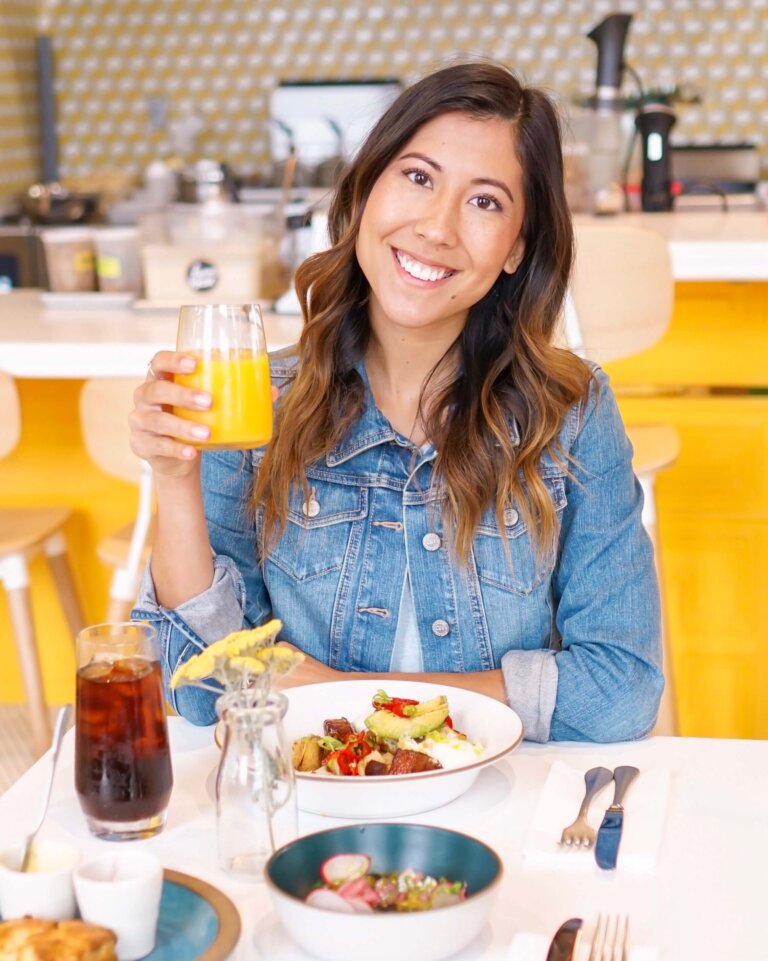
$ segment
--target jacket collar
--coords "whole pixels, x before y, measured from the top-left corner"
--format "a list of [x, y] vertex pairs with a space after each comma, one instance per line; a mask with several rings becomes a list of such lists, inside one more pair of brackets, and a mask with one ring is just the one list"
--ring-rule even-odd
[[[330, 467], [337, 466], [364, 451], [383, 443], [397, 440], [398, 436], [389, 422], [375, 405], [366, 372], [364, 363], [361, 359], [356, 365], [356, 369], [364, 384], [364, 405], [361, 415], [343, 439], [326, 454], [326, 464]], [[520, 435], [517, 423], [513, 416], [509, 413], [507, 420], [510, 438], [514, 447], [520, 444]]]
[[363, 360], [357, 362], [355, 367], [364, 384], [364, 405], [360, 416], [344, 438], [326, 454], [326, 463], [330, 468], [342, 463], [363, 451], [383, 443], [395, 440], [398, 436], [389, 422], [378, 409], [374, 402]]

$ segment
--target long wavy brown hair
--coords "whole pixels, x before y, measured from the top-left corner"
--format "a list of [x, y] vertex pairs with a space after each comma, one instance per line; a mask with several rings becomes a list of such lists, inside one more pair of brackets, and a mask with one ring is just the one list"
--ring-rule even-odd
[[[406, 89], [380, 119], [339, 181], [329, 212], [330, 249], [310, 257], [297, 269], [296, 285], [304, 317], [295, 378], [279, 399], [274, 437], [267, 449], [254, 490], [255, 502], [263, 506], [264, 554], [285, 527], [291, 484], [299, 483], [308, 495], [306, 467], [321, 458], [345, 436], [363, 410], [365, 387], [355, 367], [365, 355], [370, 335], [367, 311], [368, 285], [354, 253], [363, 210], [374, 183], [424, 123], [449, 111], [477, 118], [502, 118], [512, 125], [524, 186], [524, 256], [515, 274], [501, 273], [485, 297], [470, 310], [464, 329], [428, 379], [430, 403], [423, 405], [425, 431], [437, 450], [433, 476], [444, 486], [443, 519], [459, 559], [467, 559], [481, 514], [492, 503], [502, 531], [504, 508], [516, 502], [531, 531], [538, 553], [553, 545], [557, 530], [555, 508], [536, 467], [545, 451], [567, 469], [569, 460], [556, 440], [568, 408], [586, 397], [591, 374], [587, 366], [572, 353], [552, 345], [568, 282], [573, 260], [573, 231], [564, 192], [559, 120], [550, 100], [539, 88], [523, 86], [509, 70], [490, 62], [471, 62], [441, 69]], [[516, 423], [520, 442], [515, 444], [509, 421]]]

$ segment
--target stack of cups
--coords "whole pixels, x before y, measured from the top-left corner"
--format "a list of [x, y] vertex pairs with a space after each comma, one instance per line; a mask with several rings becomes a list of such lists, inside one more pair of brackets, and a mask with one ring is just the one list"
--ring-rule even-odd
[[41, 236], [44, 248], [50, 291], [65, 293], [76, 293], [96, 290], [94, 247], [92, 231], [86, 227], [63, 227], [43, 230]]
[[133, 293], [138, 296], [142, 293], [142, 271], [137, 227], [103, 227], [95, 229], [93, 235], [96, 254], [96, 272], [99, 291], [112, 293], [121, 292]]

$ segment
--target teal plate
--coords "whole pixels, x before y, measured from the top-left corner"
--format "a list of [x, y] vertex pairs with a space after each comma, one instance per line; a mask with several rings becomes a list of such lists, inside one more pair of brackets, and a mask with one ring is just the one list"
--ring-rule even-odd
[[173, 870], [165, 869], [156, 946], [144, 961], [223, 961], [234, 949], [240, 934], [240, 917], [232, 901], [218, 889], [199, 879]]

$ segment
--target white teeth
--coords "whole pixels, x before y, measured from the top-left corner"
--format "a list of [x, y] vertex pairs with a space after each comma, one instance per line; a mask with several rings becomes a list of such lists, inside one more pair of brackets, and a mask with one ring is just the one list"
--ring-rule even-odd
[[452, 274], [453, 270], [447, 269], [433, 268], [419, 262], [400, 251], [396, 251], [396, 256], [399, 263], [406, 272], [417, 279], [428, 281], [436, 281], [444, 278]]

